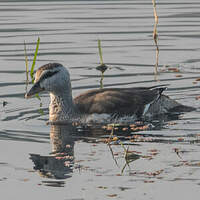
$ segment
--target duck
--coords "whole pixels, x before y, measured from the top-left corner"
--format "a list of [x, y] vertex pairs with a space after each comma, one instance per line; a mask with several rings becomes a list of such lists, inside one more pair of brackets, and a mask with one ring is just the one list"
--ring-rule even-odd
[[189, 112], [195, 109], [189, 106], [183, 105], [163, 94], [166, 89], [166, 87], [162, 85], [160, 86], [142, 87], [120, 88], [114, 88], [92, 89], [81, 94], [74, 98], [72, 96], [72, 90], [70, 76], [68, 69], [59, 63], [48, 63], [38, 68], [35, 74], [34, 84], [29, 91], [25, 94], [25, 98], [30, 98], [36, 94], [44, 91], [50, 93], [49, 116], [49, 121], [51, 122], [66, 121], [94, 114], [106, 114], [116, 118], [124, 116], [134, 116], [138, 119], [144, 118], [144, 116], [153, 116], [161, 114]]

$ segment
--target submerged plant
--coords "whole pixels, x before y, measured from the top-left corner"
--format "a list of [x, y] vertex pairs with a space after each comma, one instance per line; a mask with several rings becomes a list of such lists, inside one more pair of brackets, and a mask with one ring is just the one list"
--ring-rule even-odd
[[95, 68], [101, 72], [100, 87], [102, 90], [103, 86], [104, 72], [109, 68], [104, 64], [103, 59], [102, 53], [101, 42], [102, 41], [98, 40], [98, 47], [100, 59], [100, 65]]

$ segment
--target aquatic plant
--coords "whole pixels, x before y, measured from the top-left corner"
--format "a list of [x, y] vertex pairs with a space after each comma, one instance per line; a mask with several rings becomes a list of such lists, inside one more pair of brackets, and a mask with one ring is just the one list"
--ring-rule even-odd
[[152, 0], [154, 12], [154, 18], [155, 20], [153, 33], [153, 37], [156, 48], [156, 56], [155, 71], [155, 76], [157, 76], [158, 72], [158, 63], [159, 53], [158, 38], [157, 26], [158, 24], [158, 17], [156, 7], [156, 0]]
[[24, 50], [25, 60], [26, 74], [26, 91], [27, 93], [27, 88], [29, 81], [29, 72], [28, 59], [26, 45], [25, 40], [24, 42]]
[[114, 123], [112, 124], [108, 124], [112, 127], [110, 135], [107, 141], [107, 144], [111, 152], [112, 157], [114, 161], [118, 168], [119, 166], [116, 159], [115, 158], [114, 153], [111, 146], [111, 142], [116, 142], [121, 145], [122, 149], [123, 147], [124, 155], [125, 163], [121, 171], [121, 175], [123, 174], [126, 167], [128, 166], [130, 170], [130, 166], [129, 164], [134, 161], [140, 158], [141, 156], [138, 154], [134, 153], [130, 151], [129, 150], [129, 144], [127, 148], [125, 146], [123, 142], [116, 136], [114, 136], [114, 131], [116, 126], [121, 126], [118, 124], [114, 124]]
[[100, 59], [100, 65], [95, 68], [101, 72], [100, 87], [102, 90], [103, 86], [104, 72], [109, 68], [104, 64], [103, 59], [102, 53], [101, 42], [102, 41], [98, 40], [98, 47]]
[[[32, 64], [30, 71], [29, 71], [28, 57], [27, 54], [26, 42], [24, 40], [24, 51], [25, 59], [26, 75], [26, 92], [27, 94], [27, 89], [29, 82], [29, 73], [30, 72], [31, 82], [34, 83], [34, 70], [35, 66], [38, 53], [40, 41], [40, 37], [38, 37], [36, 45], [36, 50], [35, 48], [34, 56]], [[42, 108], [41, 110], [42, 104], [41, 99], [39, 95], [39, 94], [34, 95], [36, 96], [36, 97], [40, 102], [40, 106], [39, 113], [43, 115], [44, 114]]]
[[32, 79], [32, 83], [34, 83], [34, 70], [37, 57], [39, 48], [40, 41], [40, 37], [38, 37], [35, 51], [33, 60], [30, 72], [30, 75]]
[[130, 166], [129, 164], [134, 161], [140, 158], [141, 157], [140, 155], [129, 151], [129, 145], [126, 149], [122, 142], [120, 142], [120, 143], [124, 150], [124, 154], [125, 164], [121, 171], [121, 173], [122, 175], [127, 165], [128, 166], [130, 170]]

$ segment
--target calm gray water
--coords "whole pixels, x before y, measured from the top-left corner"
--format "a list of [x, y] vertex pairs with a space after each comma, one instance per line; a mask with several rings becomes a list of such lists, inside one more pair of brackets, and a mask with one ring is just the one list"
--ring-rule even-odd
[[[154, 74], [155, 57], [156, 53], [152, 34], [154, 22], [152, 0], [80, 1], [12, 1], [0, 1], [0, 101], [1, 105], [0, 116], [0, 185], [1, 199], [11, 200], [15, 198], [23, 200], [28, 199], [80, 199], [169, 199], [199, 199], [200, 191], [200, 167], [199, 152], [200, 115], [199, 113], [200, 101], [195, 98], [199, 96], [200, 48], [200, 4], [199, 0], [191, 0], [159, 1], [157, 8], [159, 19], [159, 73], [156, 81]], [[31, 67], [36, 40], [39, 35], [41, 40], [37, 62], [37, 67], [50, 62], [59, 62], [68, 67], [71, 74], [74, 97], [87, 89], [99, 88], [100, 73], [95, 68], [99, 63], [97, 40], [101, 39], [102, 45], [104, 62], [111, 68], [105, 72], [104, 87], [121, 87], [150, 86], [158, 84], [170, 84], [166, 94], [184, 104], [194, 106], [198, 110], [183, 114], [176, 119], [163, 123], [161, 127], [156, 130], [141, 131], [136, 134], [148, 136], [148, 140], [142, 139], [129, 146], [129, 150], [141, 156], [124, 169], [123, 175], [121, 171], [125, 163], [123, 145], [112, 145], [115, 160], [108, 146], [96, 137], [97, 130], [91, 130], [93, 137], [85, 138], [85, 131], [79, 137], [74, 135], [74, 131], [70, 126], [57, 127], [46, 125], [48, 118], [48, 95], [42, 95], [42, 101], [45, 115], [41, 116], [38, 111], [39, 101], [35, 98], [28, 100], [24, 99], [25, 89], [25, 79], [24, 40], [26, 43]], [[166, 66], [178, 69], [178, 73], [170, 70]], [[178, 154], [174, 151], [178, 148]], [[129, 142], [128, 138], [124, 143]]]

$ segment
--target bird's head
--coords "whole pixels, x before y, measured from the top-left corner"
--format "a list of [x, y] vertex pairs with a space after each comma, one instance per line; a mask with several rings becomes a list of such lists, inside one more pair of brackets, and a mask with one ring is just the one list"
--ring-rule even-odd
[[40, 67], [36, 72], [35, 77], [34, 84], [30, 90], [26, 93], [25, 98], [28, 98], [34, 95], [43, 91], [48, 91], [46, 92], [52, 93], [56, 95], [62, 94], [64, 88], [65, 89], [71, 90], [70, 76], [68, 70], [60, 64], [56, 63], [50, 63]]

